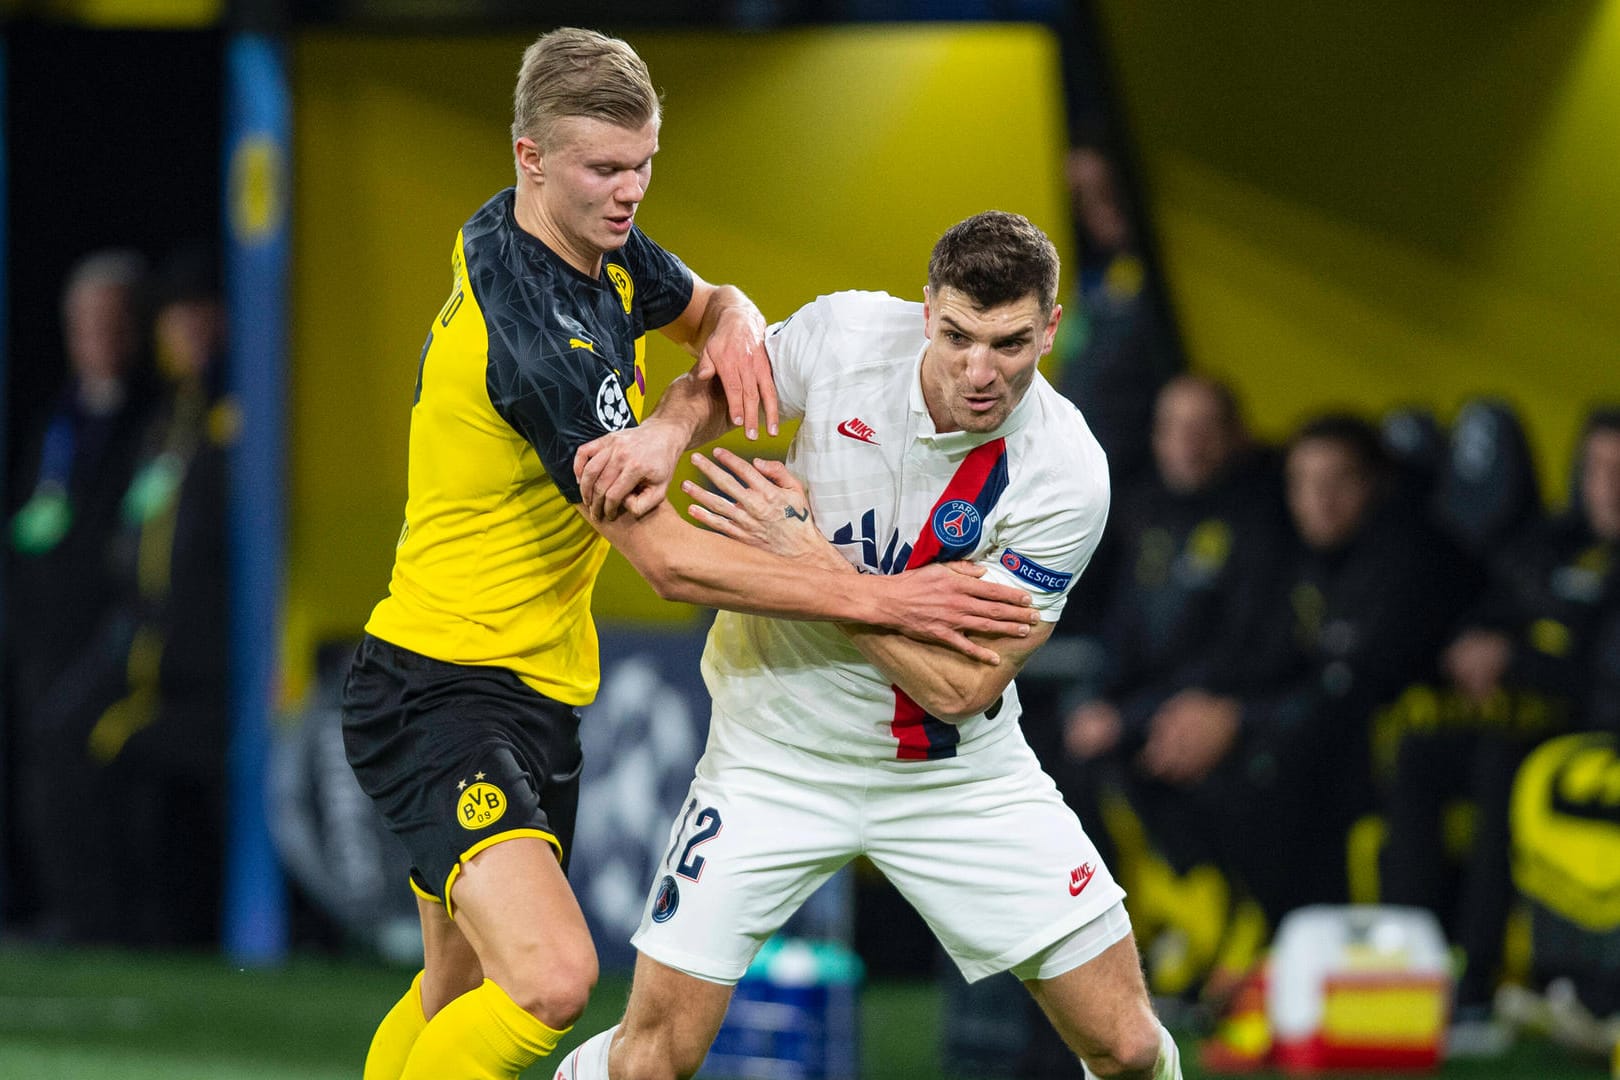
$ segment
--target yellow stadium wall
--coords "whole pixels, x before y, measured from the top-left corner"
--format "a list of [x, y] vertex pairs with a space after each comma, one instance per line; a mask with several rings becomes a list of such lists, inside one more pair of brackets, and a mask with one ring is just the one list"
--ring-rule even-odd
[[[824, 29], [769, 36], [629, 34], [665, 95], [665, 118], [651, 192], [637, 221], [708, 280], [740, 284], [773, 320], [826, 291], [865, 287], [920, 298], [929, 249], [943, 228], [978, 210], [997, 207], [1026, 213], [1065, 248], [1069, 220], [1061, 181], [1062, 123], [1055, 42], [1032, 27]], [[457, 228], [492, 192], [513, 182], [509, 137], [511, 85], [528, 36], [470, 39], [375, 39], [320, 32], [299, 37], [294, 53], [295, 184], [286, 653], [289, 695], [301, 693], [315, 642], [357, 631], [384, 590], [404, 505], [408, 414], [420, 347], [449, 285], [449, 251]], [[660, 600], [614, 555], [596, 592], [599, 617], [680, 620], [693, 613]], [[685, 354], [654, 334], [648, 350], [653, 390], [690, 365]]]
[[1446, 417], [1471, 393], [1503, 394], [1523, 409], [1549, 501], [1562, 502], [1579, 424], [1590, 402], [1620, 400], [1620, 124], [1620, 3], [1302, 4], [1273, 0], [1218, 5], [1102, 0], [1103, 22], [1181, 323], [1194, 366], [1229, 378], [1242, 390], [1259, 431], [1275, 438], [1322, 404], [1343, 404], [1375, 412], [1400, 403], [1428, 403]]

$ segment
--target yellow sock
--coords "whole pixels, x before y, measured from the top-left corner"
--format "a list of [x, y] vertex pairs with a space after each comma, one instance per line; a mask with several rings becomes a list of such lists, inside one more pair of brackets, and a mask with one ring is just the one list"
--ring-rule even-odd
[[422, 1005], [421, 992], [422, 972], [418, 972], [407, 991], [391, 1009], [378, 1026], [367, 1054], [362, 1080], [400, 1080], [406, 1061], [417, 1038], [427, 1024]]
[[568, 1030], [555, 1031], [518, 1006], [501, 987], [486, 978], [480, 987], [457, 998], [432, 1018], [417, 1038], [399, 1080], [515, 1080], [525, 1068], [551, 1053]]

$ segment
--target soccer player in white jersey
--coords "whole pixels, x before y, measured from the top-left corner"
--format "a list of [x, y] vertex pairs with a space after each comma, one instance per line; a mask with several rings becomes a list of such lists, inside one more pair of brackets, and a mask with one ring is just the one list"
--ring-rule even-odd
[[[1180, 1076], [1178, 1048], [1151, 1011], [1119, 887], [1022, 738], [1013, 675], [1051, 632], [1070, 586], [1097, 546], [1109, 503], [1106, 459], [1078, 412], [1037, 373], [1059, 323], [1057, 254], [1044, 233], [1017, 214], [986, 212], [953, 226], [933, 249], [924, 304], [869, 292], [822, 296], [766, 333], [782, 413], [802, 417], [786, 466], [715, 452], [724, 468], [696, 457], [720, 494], [687, 485], [696, 519], [736, 539], [842, 571], [887, 574], [937, 560], [977, 564], [989, 578], [1028, 589], [1044, 621], [1026, 637], [980, 638], [1001, 660], [992, 666], [874, 627], [795, 622], [722, 611], [713, 625], [701, 666], [714, 703], [707, 749], [676, 821], [634, 942], [640, 952], [627, 1011], [620, 1025], [587, 1041], [561, 1065], [557, 1080], [658, 1080], [695, 1075], [722, 1021], [734, 986], [759, 948], [824, 880], [857, 855], [866, 855], [920, 912], [969, 981], [1008, 969], [1019, 976], [1092, 1076], [1162, 1080]], [[585, 497], [610, 506], [649, 499], [631, 432], [588, 447], [575, 459]]]

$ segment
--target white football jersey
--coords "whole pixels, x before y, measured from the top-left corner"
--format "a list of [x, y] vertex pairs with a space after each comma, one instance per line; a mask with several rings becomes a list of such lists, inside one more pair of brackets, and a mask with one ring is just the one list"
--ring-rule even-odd
[[[967, 560], [987, 567], [986, 578], [1027, 590], [1044, 620], [1056, 621], [1072, 583], [1086, 566], [1101, 536], [1110, 498], [1105, 456], [1077, 409], [1038, 375], [1003, 425], [991, 433], [937, 432], [923, 398], [919, 372], [926, 344], [923, 305], [875, 292], [845, 292], [819, 298], [768, 330], [766, 339], [783, 415], [803, 418], [786, 463], [808, 489], [814, 522], [861, 572], [890, 574], [936, 561]], [[944, 758], [1007, 733], [1021, 713], [1013, 686], [985, 713], [952, 725], [928, 716], [859, 652], [836, 625], [723, 612], [716, 615], [701, 665], [716, 711], [779, 741], [834, 753], [906, 759]]]

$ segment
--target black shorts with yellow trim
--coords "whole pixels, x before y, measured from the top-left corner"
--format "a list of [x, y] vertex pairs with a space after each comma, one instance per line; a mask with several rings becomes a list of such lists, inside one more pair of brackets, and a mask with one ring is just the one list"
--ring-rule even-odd
[[566, 872], [576, 818], [581, 761], [578, 713], [574, 708], [541, 695], [505, 668], [458, 665], [432, 659], [367, 634], [356, 650], [344, 687], [342, 707], [345, 752], [357, 779], [412, 858], [411, 887], [426, 900], [446, 901], [463, 861], [501, 840], [530, 835], [550, 842]]

